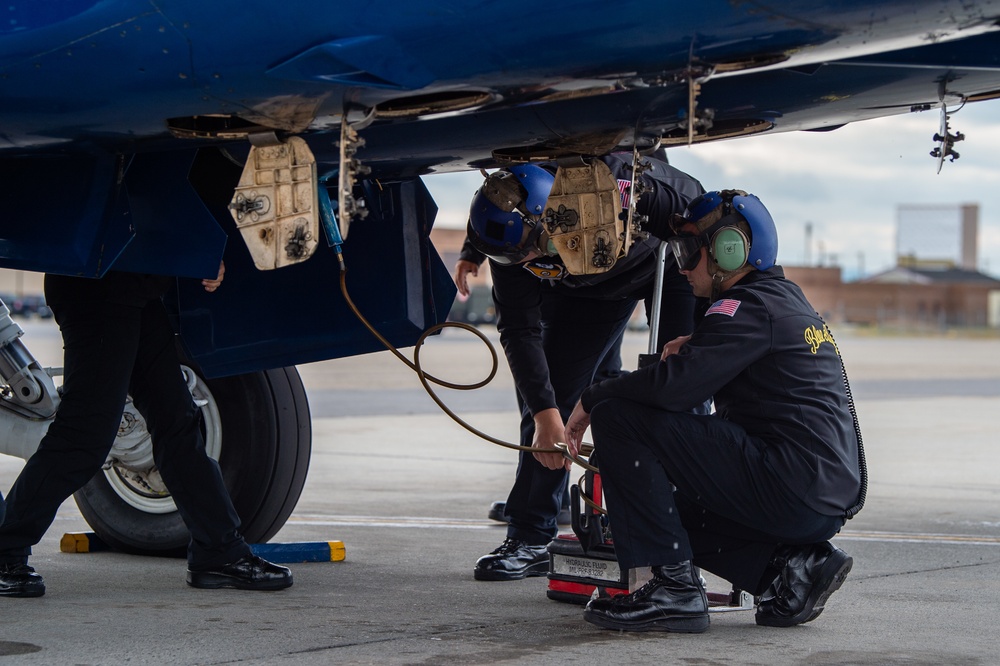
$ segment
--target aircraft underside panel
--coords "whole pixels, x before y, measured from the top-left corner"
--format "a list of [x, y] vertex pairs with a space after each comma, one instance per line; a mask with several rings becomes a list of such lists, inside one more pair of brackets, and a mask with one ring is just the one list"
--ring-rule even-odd
[[3, 205], [0, 215], [0, 267], [62, 274], [96, 276], [102, 275], [130, 241], [133, 233], [123, 201], [115, 184], [118, 163], [115, 156], [90, 153], [59, 154], [7, 157], [0, 159], [0, 195]]
[[[176, 303], [181, 336], [192, 357], [208, 377], [216, 377], [378, 351], [384, 348], [350, 310], [340, 291], [340, 270], [336, 254], [323, 238], [310, 260], [275, 270], [257, 270], [226, 208], [232, 189], [215, 187], [217, 179], [238, 181], [239, 170], [213, 149], [203, 150], [192, 170], [191, 179], [231, 239], [225, 254], [226, 271], [224, 285], [214, 294], [206, 294], [197, 281], [179, 280]], [[352, 226], [350, 235], [343, 245], [347, 286], [351, 298], [367, 319], [397, 347], [412, 346], [425, 329], [446, 319], [456, 292], [450, 274], [428, 239], [437, 209], [421, 180], [414, 179], [392, 182], [366, 182], [363, 188], [369, 216]]]
[[[0, 175], [5, 209], [0, 215], [0, 267], [91, 277], [115, 270], [179, 276], [177, 292], [166, 299], [191, 358], [209, 378], [226, 376], [381, 350], [382, 346], [349, 309], [339, 287], [340, 271], [337, 256], [322, 237], [313, 256], [299, 264], [263, 271], [257, 269], [227, 206], [242, 173], [239, 161], [221, 149], [209, 148], [118, 157], [96, 152], [0, 160]], [[358, 190], [369, 210], [367, 218], [354, 224], [343, 249], [351, 298], [381, 333], [398, 347], [412, 346], [425, 329], [445, 319], [455, 295], [455, 285], [428, 238], [437, 209], [421, 181], [417, 178], [392, 182], [365, 182]], [[224, 283], [216, 293], [205, 293], [198, 278], [214, 276], [223, 258], [226, 266]]]
[[43, 154], [0, 159], [0, 195], [4, 203], [0, 218], [0, 267], [86, 277], [101, 277], [110, 270], [117, 270], [187, 277], [203, 277], [216, 272], [226, 244], [226, 236], [186, 180], [196, 152], [191, 150], [116, 156], [96, 149], [88, 152]]

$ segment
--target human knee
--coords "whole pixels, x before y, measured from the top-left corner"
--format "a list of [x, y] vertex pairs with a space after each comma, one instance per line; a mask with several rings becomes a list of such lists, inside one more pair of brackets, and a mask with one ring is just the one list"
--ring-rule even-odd
[[599, 437], [601, 433], [616, 432], [620, 430], [621, 425], [625, 422], [623, 416], [627, 406], [627, 401], [615, 398], [611, 398], [603, 401], [593, 406], [590, 414], [591, 428], [595, 438]]
[[628, 401], [619, 399], [610, 399], [601, 402], [594, 406], [590, 414], [591, 420], [590, 426], [595, 449], [599, 457], [611, 455], [618, 456], [630, 450], [636, 443], [637, 438], [633, 429], [633, 424], [628, 415], [632, 405]]

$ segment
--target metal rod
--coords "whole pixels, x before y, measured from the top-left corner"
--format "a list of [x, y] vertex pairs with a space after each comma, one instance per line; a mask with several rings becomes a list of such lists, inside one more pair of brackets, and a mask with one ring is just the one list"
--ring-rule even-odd
[[660, 350], [657, 342], [660, 316], [662, 304], [662, 295], [664, 283], [664, 278], [668, 246], [666, 242], [661, 242], [657, 252], [657, 267], [653, 293], [653, 301], [650, 313], [649, 329], [650, 335], [648, 349], [648, 354], [658, 354]]

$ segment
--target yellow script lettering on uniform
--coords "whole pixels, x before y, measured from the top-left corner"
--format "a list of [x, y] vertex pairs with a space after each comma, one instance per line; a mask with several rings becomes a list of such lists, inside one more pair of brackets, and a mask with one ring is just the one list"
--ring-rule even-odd
[[839, 355], [839, 350], [833, 337], [825, 323], [822, 330], [814, 326], [807, 327], [804, 332], [805, 341], [809, 344], [811, 353], [816, 354], [821, 344], [828, 341], [834, 348], [835, 352]]

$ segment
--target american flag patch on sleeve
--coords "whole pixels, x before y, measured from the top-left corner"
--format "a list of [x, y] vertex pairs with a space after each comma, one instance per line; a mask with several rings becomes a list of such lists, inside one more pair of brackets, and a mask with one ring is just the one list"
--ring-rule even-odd
[[621, 196], [621, 204], [623, 209], [627, 209], [629, 205], [630, 197], [629, 195], [631, 190], [631, 181], [627, 180], [617, 179], [619, 191]]
[[731, 317], [734, 316], [741, 303], [740, 301], [733, 299], [722, 299], [711, 305], [711, 307], [705, 312], [706, 316], [710, 314], [723, 314]]

